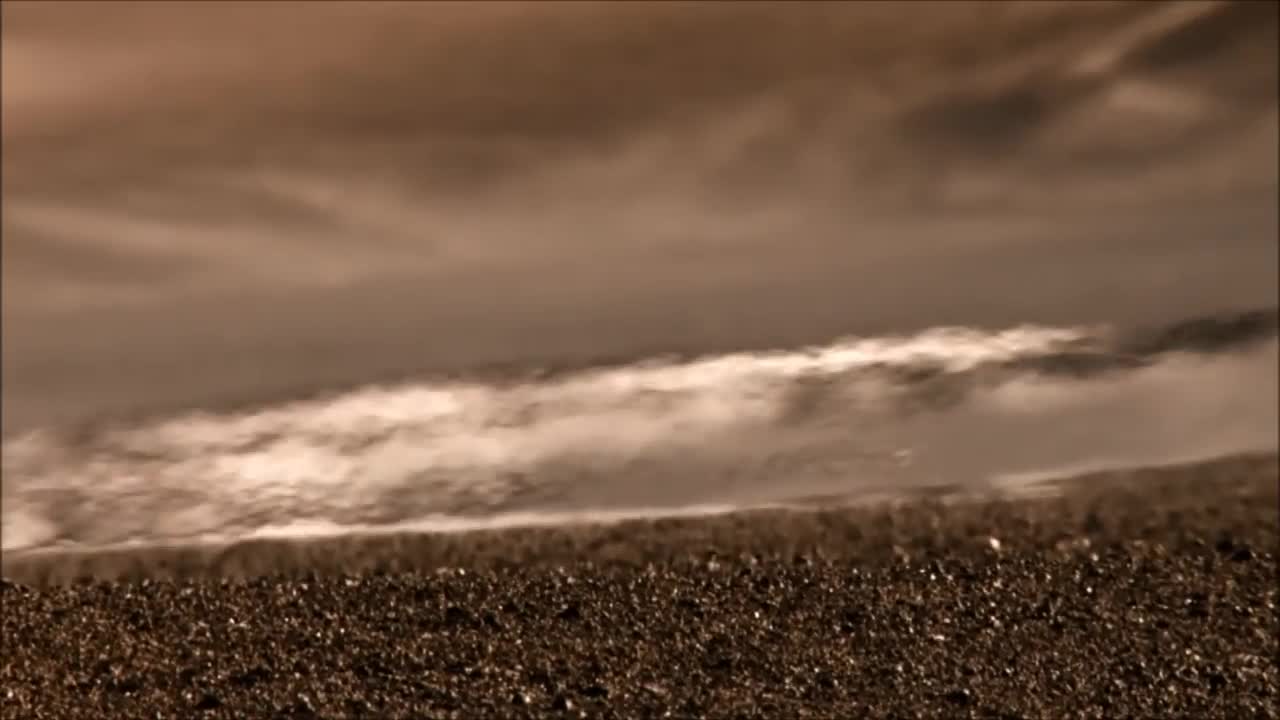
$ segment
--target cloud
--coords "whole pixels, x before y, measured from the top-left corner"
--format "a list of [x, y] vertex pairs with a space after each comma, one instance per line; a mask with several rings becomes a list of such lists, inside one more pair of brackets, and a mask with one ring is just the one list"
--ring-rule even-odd
[[[822, 340], [826, 333], [940, 322], [1107, 315], [1274, 296], [1275, 90], [1271, 20], [1212, 20], [1255, 12], [1230, 3], [1188, 24], [1150, 25], [1166, 6], [1149, 3], [278, 3], [6, 3], [3, 8], [5, 350], [31, 369], [119, 349], [120, 358], [166, 354], [174, 368], [240, 351], [285, 357], [263, 384], [289, 377], [299, 356], [349, 378], [383, 365], [577, 351]], [[1177, 37], [1191, 26], [1239, 40], [1193, 47]], [[1100, 49], [1109, 58], [1084, 75], [1071, 70]], [[48, 374], [46, 388], [69, 387], [69, 371]], [[332, 353], [295, 349], [311, 342]]]

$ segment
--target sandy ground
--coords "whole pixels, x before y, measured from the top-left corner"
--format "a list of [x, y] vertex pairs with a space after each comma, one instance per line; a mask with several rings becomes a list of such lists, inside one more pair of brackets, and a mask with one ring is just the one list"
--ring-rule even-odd
[[[6, 560], [0, 693], [5, 717], [627, 717], [1066, 716], [1277, 717], [1280, 676], [1276, 666], [1277, 458], [1269, 455], [1179, 468], [1094, 476], [1072, 482], [1060, 498], [970, 502], [928, 497], [877, 507], [634, 522], [611, 526], [248, 545], [219, 549]], [[64, 583], [88, 576], [129, 579], [113, 583]]]

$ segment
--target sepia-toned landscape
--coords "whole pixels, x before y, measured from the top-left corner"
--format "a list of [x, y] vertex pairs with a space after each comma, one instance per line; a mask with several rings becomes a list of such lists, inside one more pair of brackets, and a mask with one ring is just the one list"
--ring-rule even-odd
[[4, 2], [3, 27], [3, 393], [0, 713], [6, 718], [1280, 717], [1277, 612], [1280, 414], [1277, 5], [1265, 2], [259, 2]]

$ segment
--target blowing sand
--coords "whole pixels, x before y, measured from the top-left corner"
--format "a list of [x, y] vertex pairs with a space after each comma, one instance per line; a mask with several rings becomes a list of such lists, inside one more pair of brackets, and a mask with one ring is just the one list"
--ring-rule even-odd
[[[247, 545], [228, 548], [9, 559], [5, 563], [1, 700], [7, 718], [366, 717], [712, 717], [1009, 716], [1277, 717], [1277, 457], [1266, 456], [1078, 479], [1055, 499], [953, 503], [936, 498], [861, 509], [755, 513], [586, 527]], [[77, 577], [117, 578], [115, 583], [69, 583]]]

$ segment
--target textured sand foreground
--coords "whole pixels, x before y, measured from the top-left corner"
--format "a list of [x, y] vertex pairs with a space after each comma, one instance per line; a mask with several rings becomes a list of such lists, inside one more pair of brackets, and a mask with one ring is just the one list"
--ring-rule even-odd
[[[635, 522], [614, 526], [239, 546], [225, 549], [6, 560], [0, 693], [4, 717], [707, 717], [1010, 716], [1277, 717], [1277, 458], [1269, 456], [1081, 479], [1060, 499], [964, 504], [924, 500], [897, 506], [807, 513], [761, 512], [714, 518]], [[80, 575], [131, 578], [129, 582], [49, 586]]]

